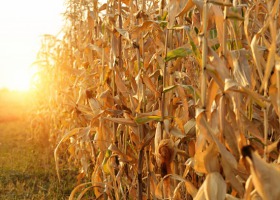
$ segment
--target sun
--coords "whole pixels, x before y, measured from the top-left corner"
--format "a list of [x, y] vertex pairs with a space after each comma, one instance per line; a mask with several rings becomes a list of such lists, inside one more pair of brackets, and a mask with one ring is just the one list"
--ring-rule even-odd
[[35, 71], [28, 68], [26, 69], [20, 69], [10, 74], [10, 75], [6, 81], [6, 85], [7, 89], [15, 91], [19, 91], [26, 92], [30, 90], [31, 88], [32, 79], [34, 72]]

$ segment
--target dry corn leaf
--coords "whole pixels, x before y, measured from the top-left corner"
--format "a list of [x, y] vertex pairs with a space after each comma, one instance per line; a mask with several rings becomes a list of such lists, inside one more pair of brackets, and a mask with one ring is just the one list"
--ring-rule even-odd
[[147, 20], [145, 21], [141, 24], [133, 27], [129, 32], [131, 35], [131, 39], [135, 39], [135, 38], [139, 37], [139, 33], [147, 32], [153, 30], [151, 29], [160, 30], [160, 27], [157, 21]]
[[165, 93], [170, 91], [177, 87], [179, 85], [170, 85], [172, 86], [168, 86], [163, 89], [164, 94]]
[[259, 76], [262, 81], [263, 78], [264, 77], [262, 68], [260, 58], [261, 58], [258, 47], [258, 42], [260, 35], [258, 34], [256, 34], [253, 38], [250, 45], [254, 61], [255, 61], [256, 66], [258, 73]]
[[106, 151], [109, 143], [110, 143], [110, 138], [108, 138], [106, 137], [107, 133], [106, 135], [106, 131], [105, 129], [106, 125], [102, 119], [101, 121], [100, 119], [98, 128], [94, 136], [94, 143], [98, 149], [99, 148], [102, 151]]
[[254, 91], [253, 91], [247, 87], [240, 86], [237, 82], [231, 79], [226, 79], [225, 81], [224, 90], [226, 91], [230, 90], [241, 93], [245, 93], [246, 94], [250, 97], [260, 106], [264, 108], [265, 106], [266, 108], [266, 102], [269, 102], [269, 100], [263, 96]]
[[79, 189], [83, 188], [88, 185], [91, 185], [91, 182], [88, 182], [80, 184], [74, 188], [71, 192], [70, 197], [69, 195], [69, 200], [74, 200], [75, 198], [74, 199], [76, 192], [77, 194], [78, 190], [81, 190]]
[[[270, 77], [274, 67], [275, 67], [275, 62], [276, 46], [276, 41], [273, 40], [271, 45], [270, 45], [268, 57], [266, 63], [265, 69], [265, 73], [263, 78], [262, 80], [262, 84], [260, 88], [260, 90], [261, 90], [265, 89], [263, 90], [267, 91], [268, 83]], [[276, 37], [276, 36], [277, 35], [273, 36]]]
[[156, 99], [157, 98], [160, 96], [160, 94], [157, 89], [155, 83], [154, 84], [150, 78], [149, 78], [147, 74], [142, 74], [142, 78], [145, 85], [154, 93]]
[[191, 29], [190, 31], [186, 31], [187, 36], [190, 44], [191, 45], [191, 49], [194, 55], [196, 60], [201, 67], [202, 64], [202, 56], [200, 51], [196, 44], [194, 39], [193, 38], [191, 34], [192, 34], [192, 33]]
[[85, 193], [89, 191], [90, 190], [92, 190], [93, 186], [88, 186], [90, 187], [85, 188], [79, 195], [77, 198], [77, 200], [80, 200], [84, 197]]
[[245, 186], [245, 190], [244, 199], [246, 200], [250, 200], [251, 198], [251, 193], [253, 189], [254, 185], [253, 187], [252, 176], [251, 174], [246, 181]]
[[150, 133], [149, 132], [141, 142], [138, 148], [139, 149], [143, 149], [147, 146], [150, 145], [151, 141], [154, 139], [155, 135], [156, 134]]
[[235, 10], [237, 10], [236, 7], [233, 11], [233, 9], [229, 9], [227, 13], [227, 16], [225, 16], [229, 19], [233, 19], [236, 20], [244, 21], [244, 18], [242, 17], [242, 13], [239, 13]]
[[127, 96], [131, 93], [130, 92], [124, 82], [121, 78], [120, 73], [116, 72], [115, 77], [115, 83], [117, 87], [117, 89], [120, 93], [121, 92], [124, 97], [129, 97]]
[[169, 132], [169, 133], [177, 138], [183, 139], [182, 138], [186, 137], [186, 135], [182, 133], [180, 129], [175, 127], [172, 127]]
[[271, 85], [269, 88], [269, 91], [268, 91], [271, 102], [275, 110], [275, 111], [279, 117], [279, 111], [280, 111], [278, 103], [279, 99], [278, 101], [278, 90], [276, 86], [275, 85]]
[[251, 88], [250, 86], [252, 85], [251, 82], [251, 76], [252, 72], [251, 72], [247, 57], [247, 51], [243, 49], [239, 49], [241, 50], [231, 51], [230, 53], [234, 68], [233, 69], [233, 74], [235, 78], [236, 81], [241, 85], [245, 87], [248, 86]]
[[212, 48], [208, 48], [209, 54], [209, 56], [208, 54], [211, 63], [213, 67], [214, 67], [222, 81], [225, 82], [225, 78], [226, 79], [230, 77], [230, 73], [228, 68], [226, 67], [227, 65], [225, 63]]
[[224, 23], [224, 15], [222, 11], [220, 6], [213, 5], [211, 8], [213, 10], [215, 21], [216, 28], [217, 34], [218, 39], [220, 44], [223, 44], [224, 40], [223, 41], [224, 35], [223, 37], [224, 33], [223, 29]]
[[[78, 134], [81, 129], [82, 128], [76, 128], [66, 133], [61, 139], [57, 145], [54, 151], [54, 156], [56, 167], [56, 171], [59, 181], [61, 180], [59, 170], [59, 162], [58, 153], [58, 149], [62, 143], [69, 139], [71, 137], [77, 134]], [[86, 130], [85, 128], [85, 131], [89, 131], [91, 130], [87, 128]]]
[[108, 88], [107, 90], [101, 93], [99, 97], [101, 101], [104, 104], [101, 106], [108, 108], [112, 108], [114, 105], [114, 99], [113, 99], [111, 91]]
[[[52, 141], [62, 138], [55, 150], [57, 164], [59, 150], [69, 143], [69, 161], [73, 160], [79, 169], [86, 171], [90, 165], [93, 169], [91, 181], [92, 187], [84, 186], [74, 192], [77, 199], [86, 198], [85, 194], [97, 199], [134, 198], [189, 198], [189, 194], [196, 199], [226, 199], [245, 198], [246, 200], [261, 199], [243, 168], [237, 161], [242, 146], [249, 142], [257, 148], [259, 152], [269, 152], [268, 157], [270, 161], [279, 162], [280, 157], [276, 142], [279, 138], [279, 117], [280, 73], [277, 67], [279, 44], [278, 28], [280, 24], [279, 1], [267, 2], [258, 0], [252, 1], [224, 1], [220, 0], [206, 1], [199, 0], [149, 1], [109, 1], [101, 6], [97, 1], [67, 1], [66, 21], [62, 38], [45, 35], [36, 65], [40, 65], [36, 80], [39, 113], [33, 113], [34, 135], [38, 135], [46, 130], [51, 132]], [[193, 172], [194, 167], [206, 172], [219, 170], [226, 180], [228, 188], [225, 196], [225, 184], [220, 175], [207, 175]], [[113, 156], [106, 157], [109, 145], [113, 152]], [[206, 40], [208, 49], [202, 48], [201, 42]], [[84, 172], [80, 172], [79, 178], [88, 179]], [[264, 122], [269, 138], [263, 134]], [[271, 183], [266, 182], [258, 185], [264, 188]], [[267, 109], [268, 117], [264, 116], [262, 108]], [[85, 127], [90, 127], [90, 132], [84, 132]], [[165, 66], [168, 73], [162, 73]], [[254, 165], [254, 170], [263, 171], [258, 168]], [[206, 31], [201, 30], [206, 23]], [[187, 177], [189, 181], [184, 180], [181, 176]], [[153, 132], [156, 125], [155, 140]], [[244, 25], [240, 20], [245, 17]], [[246, 180], [249, 185], [243, 186]], [[206, 10], [207, 16], [202, 18]], [[160, 178], [155, 176], [161, 172]], [[93, 195], [89, 192], [93, 187]], [[202, 83], [199, 77], [206, 81]], [[274, 172], [268, 170], [267, 174]]]
[[253, 184], [256, 189], [258, 193], [263, 199], [268, 199], [266, 200], [273, 199], [280, 199], [280, 188], [275, 186], [279, 185], [280, 175], [280, 171], [279, 167], [274, 165], [275, 164], [270, 164], [266, 162], [261, 158], [257, 152], [256, 153], [252, 147], [253, 146], [246, 146], [242, 148], [242, 155], [249, 164], [250, 166], [250, 170], [252, 177]]
[[180, 9], [180, 0], [173, 0], [169, 1], [169, 2], [167, 6], [168, 10], [168, 25], [167, 23], [168, 28], [169, 28], [173, 27], [175, 23], [176, 17], [177, 14]]
[[237, 180], [236, 174], [234, 169], [227, 160], [226, 160], [222, 158], [221, 161], [222, 168], [225, 176], [225, 180], [230, 183], [232, 187], [236, 190], [239, 195], [239, 196], [243, 196], [244, 192], [244, 188], [241, 181], [238, 178]]
[[95, 98], [91, 97], [93, 98], [89, 98], [88, 101], [91, 109], [93, 113], [93, 115], [98, 115], [100, 113], [101, 109], [101, 105], [99, 101]]
[[207, 200], [224, 200], [226, 195], [226, 191], [227, 187], [225, 182], [223, 178], [220, 173], [216, 172], [214, 172], [207, 175], [205, 181], [205, 186], [204, 190], [205, 194]]
[[171, 179], [171, 178], [177, 181], [179, 181], [186, 184], [185, 185], [188, 194], [190, 194], [193, 198], [195, 197], [197, 193], [197, 189], [191, 182], [184, 178], [176, 174], [168, 174], [157, 184], [155, 192], [157, 198], [163, 198], [164, 194], [166, 194], [165, 188], [163, 187], [165, 178], [166, 179]]
[[206, 71], [209, 76], [211, 76], [218, 86], [219, 86], [220, 90], [224, 90], [223, 89], [225, 85], [224, 81], [223, 81], [218, 72], [213, 65], [209, 64], [207, 64], [206, 67], [207, 71]]
[[242, 200], [239, 198], [237, 198], [229, 194], [226, 194], [225, 200]]
[[194, 119], [190, 119], [184, 126], [185, 135], [186, 134], [190, 134], [192, 129], [194, 129], [196, 124], [196, 121]]
[[175, 180], [184, 182], [185, 184], [186, 189], [189, 194], [194, 198], [196, 196], [197, 192], [197, 188], [189, 181], [178, 175], [174, 174], [169, 174], [171, 175], [167, 175], [171, 178]]
[[197, 193], [197, 194], [194, 199], [195, 200], [224, 200], [226, 196], [226, 191], [227, 187], [225, 182], [223, 178], [220, 173], [216, 172], [214, 172], [207, 175], [205, 180]]
[[[102, 196], [104, 188], [106, 187], [106, 184], [101, 180], [103, 179], [102, 172], [103, 171], [99, 170], [100, 166], [99, 165], [95, 165], [93, 172], [91, 176], [91, 183], [94, 188], [93, 190], [96, 197]], [[98, 155], [97, 159], [97, 163], [100, 164], [101, 164], [104, 157], [104, 153], [102, 152]]]
[[185, 13], [186, 15], [188, 11], [189, 12], [194, 6], [195, 5], [192, 0], [187, 0], [189, 1], [185, 2], [185, 6], [183, 8], [176, 16], [177, 17], [181, 17], [185, 15]]
[[280, 143], [280, 137], [279, 139], [272, 143], [267, 146], [267, 153], [269, 153], [275, 150], [279, 150], [277, 149], [279, 144], [280, 144], [279, 141]]
[[122, 152], [116, 145], [112, 144], [108, 147], [108, 150], [112, 151], [113, 156], [114, 155], [117, 155], [120, 161], [123, 162], [129, 163], [133, 164], [131, 163], [136, 163], [136, 162], [135, 158], [134, 158], [129, 155]]
[[182, 115], [183, 121], [184, 123], [189, 120], [189, 106], [186, 93], [185, 93], [184, 89], [180, 84], [177, 88], [177, 91], [182, 102], [184, 111], [183, 112], [183, 117]]
[[216, 145], [222, 157], [223, 158], [229, 162], [232, 167], [236, 169], [237, 167], [237, 163], [234, 157], [219, 140], [218, 140], [216, 135], [217, 135], [207, 122], [203, 113], [201, 113], [197, 118], [197, 125], [202, 134], [203, 134], [208, 141], [213, 141]]
[[212, 172], [218, 172], [220, 171], [220, 167], [219, 163], [218, 156], [219, 155], [215, 144], [213, 143], [212, 143], [201, 152], [200, 151], [196, 151], [194, 158], [194, 168], [196, 172], [201, 173], [208, 174]]
[[116, 123], [121, 124], [132, 126], [137, 126], [137, 125], [134, 120], [130, 119], [120, 118], [115, 118], [105, 117], [102, 119], [105, 119]]
[[219, 89], [219, 87], [216, 82], [212, 79], [209, 84], [207, 91], [208, 93], [206, 101], [206, 111], [207, 119], [211, 118], [210, 117], [211, 112], [211, 108], [216, 97], [218, 93]]

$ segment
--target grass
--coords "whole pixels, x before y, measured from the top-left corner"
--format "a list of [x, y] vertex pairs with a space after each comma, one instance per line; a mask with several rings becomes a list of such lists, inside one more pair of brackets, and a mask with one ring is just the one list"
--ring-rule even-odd
[[15, 199], [67, 199], [76, 183], [75, 174], [70, 172], [72, 170], [64, 170], [64, 174], [62, 171], [63, 180], [60, 184], [56, 176], [53, 154], [53, 151], [48, 141], [40, 139], [32, 139], [29, 130], [29, 124], [26, 118], [28, 103], [30, 101], [24, 101], [22, 97], [26, 94], [5, 91], [1, 91], [0, 97], [0, 182], [0, 199], [10, 200]]

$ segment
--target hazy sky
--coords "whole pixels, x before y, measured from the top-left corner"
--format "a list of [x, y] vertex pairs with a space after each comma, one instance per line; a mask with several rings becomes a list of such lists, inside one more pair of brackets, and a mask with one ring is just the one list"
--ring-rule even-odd
[[62, 14], [65, 10], [64, 5], [64, 0], [7, 0], [1, 2], [0, 11], [0, 88], [7, 87], [11, 89], [23, 89], [27, 86], [29, 77], [31, 73], [29, 69], [30, 64], [35, 61], [36, 55], [40, 47], [40, 36], [44, 34], [49, 34], [56, 35], [62, 27], [63, 23], [63, 19]]

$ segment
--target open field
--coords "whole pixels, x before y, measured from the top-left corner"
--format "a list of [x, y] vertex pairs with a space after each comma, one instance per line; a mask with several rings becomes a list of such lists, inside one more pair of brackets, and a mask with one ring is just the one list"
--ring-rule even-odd
[[0, 199], [10, 200], [15, 199], [67, 199], [75, 183], [75, 178], [70, 170], [64, 171], [67, 176], [63, 176], [63, 180], [60, 184], [57, 179], [54, 165], [53, 152], [48, 142], [43, 140], [39, 137], [35, 140], [30, 133], [29, 127], [28, 110], [28, 106], [30, 102], [25, 94], [5, 91], [3, 90], [0, 94]]

